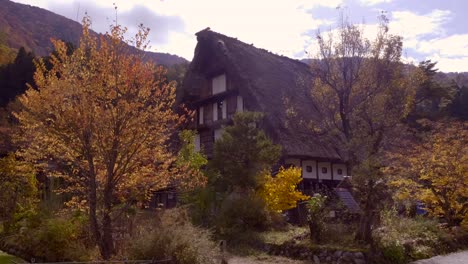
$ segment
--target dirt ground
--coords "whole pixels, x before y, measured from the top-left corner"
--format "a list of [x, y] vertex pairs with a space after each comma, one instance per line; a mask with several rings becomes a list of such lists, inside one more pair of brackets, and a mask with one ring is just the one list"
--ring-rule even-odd
[[463, 252], [454, 253], [442, 256], [437, 256], [430, 259], [422, 260], [414, 262], [412, 263], [415, 264], [464, 264], [468, 263], [468, 251], [461, 251]]

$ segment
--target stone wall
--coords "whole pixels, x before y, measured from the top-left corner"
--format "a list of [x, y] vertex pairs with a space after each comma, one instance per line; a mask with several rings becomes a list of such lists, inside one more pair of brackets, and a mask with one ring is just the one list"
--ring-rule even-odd
[[267, 244], [264, 249], [268, 254], [273, 255], [277, 255], [302, 260], [308, 260], [315, 264], [364, 264], [368, 263], [366, 254], [363, 252], [354, 252], [338, 250], [324, 249], [315, 248], [311, 249], [303, 245], [292, 243], [285, 243], [281, 245]]

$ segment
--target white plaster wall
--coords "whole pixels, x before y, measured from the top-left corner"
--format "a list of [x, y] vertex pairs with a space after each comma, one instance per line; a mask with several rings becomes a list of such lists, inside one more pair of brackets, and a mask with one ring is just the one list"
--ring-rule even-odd
[[[317, 179], [317, 162], [313, 160], [303, 160], [302, 163], [302, 174], [303, 178], [313, 179]], [[307, 172], [307, 168], [309, 165], [312, 169], [312, 171], [311, 172]]]
[[212, 93], [213, 95], [216, 94], [226, 91], [226, 75], [224, 74], [217, 76], [212, 79]]
[[[343, 180], [343, 176], [347, 176], [347, 168], [345, 164], [333, 164], [333, 179], [336, 180]], [[341, 169], [343, 173], [341, 174], [343, 175], [339, 175], [338, 172], [339, 169]]]
[[[318, 165], [318, 173], [319, 179], [331, 179], [331, 163], [329, 162], [319, 162]], [[326, 167], [327, 172], [325, 173], [322, 172], [322, 168]]]

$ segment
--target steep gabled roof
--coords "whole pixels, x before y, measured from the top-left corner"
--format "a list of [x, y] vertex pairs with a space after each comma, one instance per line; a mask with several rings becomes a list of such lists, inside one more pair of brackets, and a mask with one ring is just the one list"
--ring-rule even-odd
[[[183, 84], [185, 89], [197, 89], [189, 85], [196, 77], [193, 72], [207, 66], [207, 57], [216, 58], [227, 73], [237, 75], [242, 85], [239, 90], [254, 98], [257, 107], [255, 111], [264, 112], [269, 133], [275, 142], [283, 146], [285, 154], [293, 156], [305, 156], [338, 159], [338, 155], [331, 149], [325, 148], [309, 135], [298, 130], [298, 123], [302, 118], [306, 119], [317, 112], [310, 99], [310, 91], [314, 78], [307, 64], [287, 57], [278, 55], [213, 31], [208, 28], [197, 33], [198, 44], [195, 50], [195, 55]], [[291, 117], [291, 113], [298, 114], [296, 118]]]

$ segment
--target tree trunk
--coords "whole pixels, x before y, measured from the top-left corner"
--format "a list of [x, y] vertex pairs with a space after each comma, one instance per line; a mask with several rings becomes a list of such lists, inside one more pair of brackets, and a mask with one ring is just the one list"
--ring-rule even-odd
[[372, 244], [373, 239], [372, 238], [372, 232], [373, 214], [370, 212], [363, 212], [362, 216], [361, 214], [359, 225], [356, 236], [356, 240], [359, 240]]
[[99, 246], [101, 254], [104, 260], [108, 260], [115, 254], [115, 250], [113, 238], [113, 232], [111, 215], [112, 203], [112, 188], [108, 182], [104, 191], [104, 209], [102, 221], [102, 239]]
[[99, 225], [97, 219], [97, 200], [96, 189], [97, 189], [95, 176], [90, 176], [89, 183], [89, 189], [88, 193], [89, 199], [89, 221], [92, 237], [91, 241], [95, 243], [99, 244], [101, 239], [101, 235]]
[[370, 181], [365, 184], [367, 184], [366, 199], [365, 199], [363, 211], [360, 218], [360, 221], [356, 236], [356, 240], [360, 240], [372, 244], [373, 241], [372, 236], [372, 226], [374, 218], [373, 202], [371, 198], [374, 191], [372, 187], [374, 182]]
[[314, 221], [308, 221], [308, 223], [310, 234], [310, 240], [316, 243], [322, 242], [321, 241], [322, 230], [323, 228], [321, 224]]

